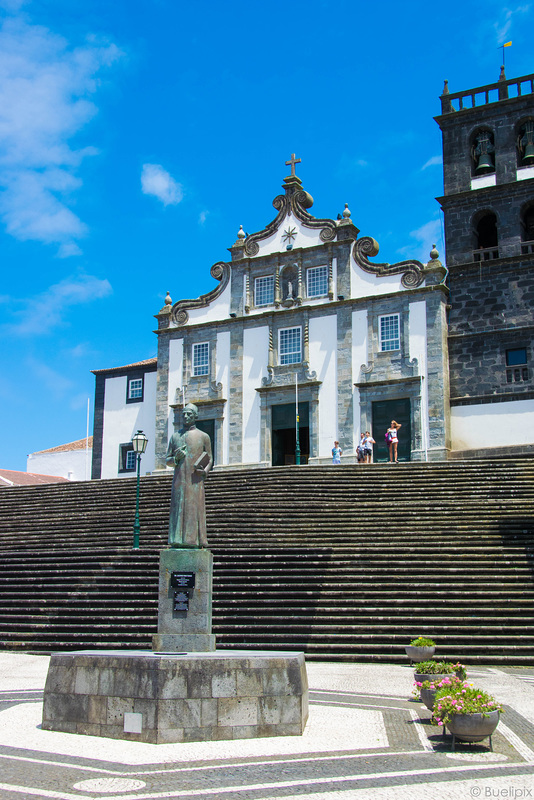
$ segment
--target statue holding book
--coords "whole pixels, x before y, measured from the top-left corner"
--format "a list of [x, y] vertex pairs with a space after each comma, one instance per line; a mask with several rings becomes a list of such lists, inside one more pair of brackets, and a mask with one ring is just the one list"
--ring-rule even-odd
[[171, 436], [166, 456], [166, 464], [174, 467], [169, 526], [169, 545], [173, 548], [207, 548], [204, 481], [213, 464], [210, 437], [195, 426], [198, 415], [198, 408], [189, 402], [182, 411], [183, 427]]

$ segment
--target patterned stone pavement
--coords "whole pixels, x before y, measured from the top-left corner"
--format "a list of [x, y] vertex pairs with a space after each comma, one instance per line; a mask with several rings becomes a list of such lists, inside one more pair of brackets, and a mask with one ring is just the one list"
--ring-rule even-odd
[[319, 800], [379, 800], [396, 797], [414, 800], [498, 797], [518, 800], [534, 796], [534, 669], [479, 667], [468, 669], [468, 679], [494, 694], [507, 707], [493, 739], [493, 753], [487, 745], [458, 745], [455, 754], [450, 752], [450, 739], [429, 724], [429, 711], [411, 697], [413, 672], [408, 666], [319, 663], [307, 664], [310, 687], [310, 716], [304, 736], [166, 745], [151, 745], [40, 730], [42, 692], [48, 664], [47, 657], [0, 652], [0, 800], [43, 798], [90, 800], [113, 798], [136, 800], [215, 798], [222, 800], [280, 800], [291, 797]]

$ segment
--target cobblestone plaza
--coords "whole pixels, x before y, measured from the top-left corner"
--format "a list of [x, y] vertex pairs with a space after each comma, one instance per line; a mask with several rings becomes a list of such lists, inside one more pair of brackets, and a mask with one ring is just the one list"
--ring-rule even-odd
[[42, 695], [49, 657], [0, 653], [0, 797], [4, 800], [47, 798], [58, 800], [109, 798], [136, 800], [215, 798], [228, 800], [280, 800], [287, 797], [347, 800], [379, 800], [392, 797], [459, 799], [476, 797], [529, 798], [534, 792], [534, 668], [476, 666], [468, 669], [468, 680], [493, 694], [505, 707], [490, 752], [487, 740], [479, 745], [459, 745], [453, 754], [450, 739], [429, 724], [429, 711], [412, 697], [413, 671], [408, 665], [325, 663], [307, 664], [310, 687], [310, 717], [303, 736], [167, 745], [151, 745], [41, 730]]

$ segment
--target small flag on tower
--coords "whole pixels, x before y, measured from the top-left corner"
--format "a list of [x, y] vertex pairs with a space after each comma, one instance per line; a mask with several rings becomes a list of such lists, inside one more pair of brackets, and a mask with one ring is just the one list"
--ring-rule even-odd
[[508, 47], [512, 45], [512, 41], [508, 41], [510, 42], [504, 43], [505, 44], [498, 46], [500, 47], [498, 48], [503, 50], [503, 54], [502, 58], [503, 66], [505, 65], [505, 57], [504, 48]]

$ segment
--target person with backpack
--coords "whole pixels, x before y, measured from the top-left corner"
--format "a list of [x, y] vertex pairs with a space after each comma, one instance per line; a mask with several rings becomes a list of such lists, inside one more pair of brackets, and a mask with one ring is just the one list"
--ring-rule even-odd
[[385, 435], [386, 441], [388, 445], [389, 451], [389, 463], [398, 463], [397, 457], [398, 439], [398, 431], [402, 425], [393, 420]]

